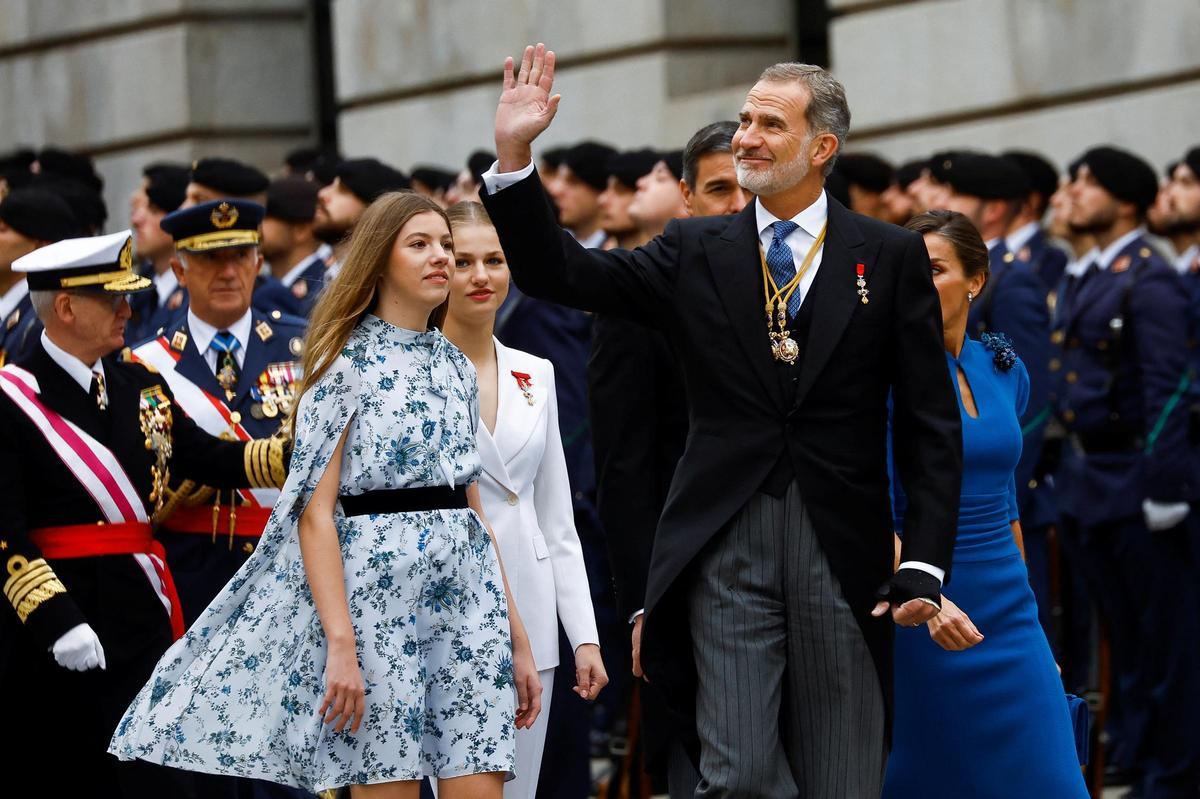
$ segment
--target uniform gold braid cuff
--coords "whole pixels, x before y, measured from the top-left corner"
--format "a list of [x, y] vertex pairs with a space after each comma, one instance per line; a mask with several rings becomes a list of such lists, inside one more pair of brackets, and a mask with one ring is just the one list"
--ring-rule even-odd
[[278, 439], [272, 438], [269, 442], [268, 450], [270, 465], [270, 476], [272, 487], [282, 488], [287, 478], [287, 472], [284, 462], [284, 443]]
[[246, 475], [252, 488], [261, 488], [266, 487], [265, 482], [259, 469], [259, 451], [264, 443], [260, 440], [254, 440], [247, 442], [244, 451], [244, 467]]
[[30, 614], [46, 601], [55, 596], [66, 593], [66, 589], [45, 560], [40, 558], [30, 562], [22, 556], [13, 556], [8, 560], [7, 569], [9, 576], [4, 587], [6, 597], [13, 606], [20, 620], [23, 624]]

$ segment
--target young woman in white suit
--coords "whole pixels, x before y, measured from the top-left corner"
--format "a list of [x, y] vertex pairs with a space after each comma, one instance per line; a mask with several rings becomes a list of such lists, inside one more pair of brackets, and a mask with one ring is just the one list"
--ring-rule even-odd
[[481, 422], [476, 439], [484, 471], [479, 482], [482, 503], [497, 540], [510, 585], [528, 633], [543, 689], [542, 711], [532, 728], [516, 732], [516, 778], [505, 785], [504, 799], [533, 799], [537, 787], [555, 669], [559, 665], [558, 624], [560, 620], [575, 653], [575, 694], [593, 701], [609, 680], [601, 658], [596, 625], [580, 542], [574, 526], [570, 488], [559, 430], [553, 367], [549, 361], [505, 346], [492, 336], [496, 315], [509, 289], [509, 271], [496, 233], [482, 205], [465, 201], [448, 209], [455, 249], [449, 305], [443, 333], [474, 363], [478, 378]]

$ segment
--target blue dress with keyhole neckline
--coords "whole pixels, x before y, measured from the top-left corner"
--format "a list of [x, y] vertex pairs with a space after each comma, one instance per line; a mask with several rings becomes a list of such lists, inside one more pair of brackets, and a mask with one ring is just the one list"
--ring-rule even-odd
[[[1014, 470], [1020, 457], [1022, 440], [1019, 419], [1028, 398], [1028, 376], [1019, 359], [1007, 371], [997, 366], [991, 351], [978, 341], [967, 339], [958, 358], [947, 353], [947, 362], [959, 401], [963, 440], [963, 468], [958, 531], [946, 595], [971, 619], [984, 638], [977, 646], [958, 652], [946, 651], [933, 641], [926, 626], [897, 629], [894, 678], [895, 700], [893, 747], [886, 773], [883, 799], [940, 799], [1029, 797], [1086, 798], [1088, 794], [1079, 768], [1068, 707], [1053, 657], [1038, 619], [1036, 602], [1010, 526], [1017, 516]], [[895, 528], [903, 536], [904, 492], [894, 479]], [[976, 416], [967, 414], [958, 381], [960, 368], [975, 400]]]

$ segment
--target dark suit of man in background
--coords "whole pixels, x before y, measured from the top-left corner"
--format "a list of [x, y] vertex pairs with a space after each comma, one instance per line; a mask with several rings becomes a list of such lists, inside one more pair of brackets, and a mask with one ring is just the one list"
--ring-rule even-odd
[[[934, 615], [953, 546], [962, 464], [960, 417], [943, 352], [939, 308], [923, 243], [917, 235], [851, 213], [823, 193], [824, 174], [849, 130], [849, 113], [841, 86], [822, 69], [791, 63], [769, 68], [748, 95], [733, 145], [741, 184], [759, 197], [737, 217], [673, 221], [662, 235], [634, 252], [587, 250], [559, 229], [532, 164], [530, 144], [550, 123], [559, 101], [551, 96], [554, 56], [541, 45], [526, 50], [518, 75], [509, 60], [496, 119], [497, 164], [485, 176], [487, 205], [517, 282], [527, 293], [588, 310], [624, 316], [665, 331], [681, 368], [689, 401], [689, 435], [656, 536], [648, 582], [642, 665], [679, 712], [695, 715], [702, 779], [697, 796], [878, 797], [885, 760], [891, 629], [881, 617], [890, 608], [897, 623], [918, 624]], [[889, 394], [893, 403], [894, 452], [901, 477], [918, 486], [896, 573], [885, 453]], [[773, 350], [765, 325], [763, 295], [767, 269], [783, 288], [803, 273], [810, 283], [783, 302], [790, 341]]]

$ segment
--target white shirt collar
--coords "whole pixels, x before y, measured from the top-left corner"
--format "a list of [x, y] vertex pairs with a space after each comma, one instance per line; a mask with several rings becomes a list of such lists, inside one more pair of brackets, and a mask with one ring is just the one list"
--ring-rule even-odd
[[1026, 224], [1009, 234], [1006, 238], [1006, 246], [1009, 251], [1016, 253], [1033, 238], [1040, 228], [1039, 224], [1035, 221]]
[[[197, 349], [202, 355], [206, 354], [214, 337], [221, 330], [202, 320], [194, 314], [193, 310], [189, 307], [187, 314], [188, 327]], [[233, 334], [239, 343], [242, 353], [245, 353], [247, 348], [252, 326], [252, 311], [248, 309], [241, 318], [228, 328], [229, 332]]]
[[156, 273], [151, 277], [158, 300], [159, 307], [165, 306], [170, 296], [178, 286], [178, 280], [173, 269], [168, 269], [161, 273]]
[[1123, 249], [1140, 236], [1144, 234], [1144, 228], [1139, 226], [1120, 237], [1105, 248], [1096, 256], [1095, 261], [1102, 270], [1108, 270], [1112, 263], [1120, 252]]
[[[791, 219], [814, 240], [828, 221], [828, 201], [826, 193], [823, 189], [817, 199]], [[776, 222], [781, 220], [763, 206], [760, 199], [755, 198], [755, 210], [757, 229], [761, 238], [766, 230]]]
[[318, 246], [315, 255], [323, 260], [327, 263], [330, 261], [333, 255], [333, 249], [330, 244], [323, 242]]
[[1081, 277], [1092, 263], [1096, 261], [1099, 256], [1100, 251], [1098, 247], [1094, 247], [1078, 258], [1070, 261], [1065, 268], [1065, 272], [1074, 277]]
[[987, 240], [985, 243], [985, 247], [989, 254], [993, 252], [996, 246], [1004, 242], [1004, 239], [998, 237]]
[[[589, 249], [602, 247], [607, 238], [607, 234], [602, 228], [590, 236], [583, 239], [576, 238], [577, 242], [582, 246]], [[574, 236], [573, 231], [571, 236]]]
[[[1177, 256], [1174, 262], [1175, 268], [1179, 274], [1187, 274], [1196, 258], [1200, 256], [1200, 242], [1192, 245]], [[5, 315], [0, 312], [0, 320]]]
[[284, 286], [290, 288], [302, 273], [321, 257], [319, 248], [293, 267], [280, 279]]
[[25, 279], [19, 280], [0, 297], [0, 323], [4, 323], [28, 293], [28, 285]]
[[80, 386], [85, 393], [90, 393], [93, 372], [99, 372], [101, 376], [105, 376], [102, 361], [98, 359], [94, 365], [89, 366], [75, 356], [67, 352], [53, 342], [49, 337], [47, 333], [43, 328], [40, 338], [43, 347], [54, 362], [66, 371], [69, 376]]

